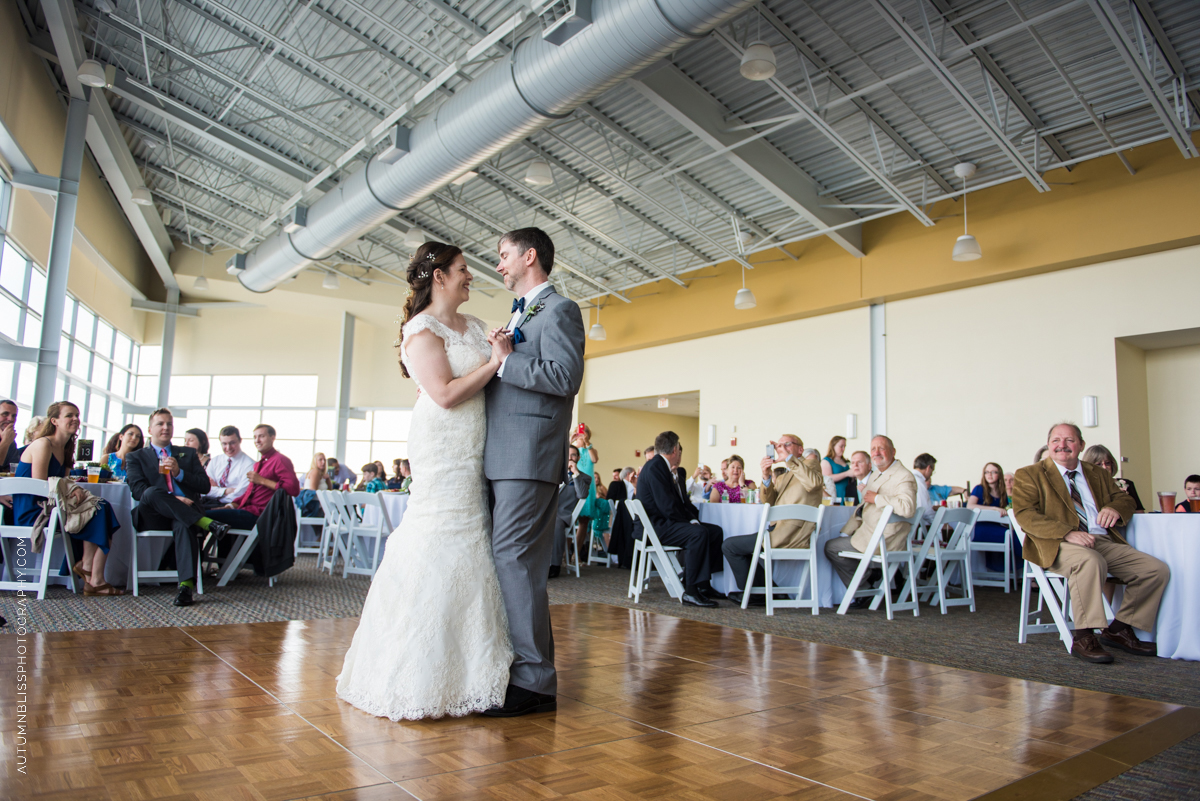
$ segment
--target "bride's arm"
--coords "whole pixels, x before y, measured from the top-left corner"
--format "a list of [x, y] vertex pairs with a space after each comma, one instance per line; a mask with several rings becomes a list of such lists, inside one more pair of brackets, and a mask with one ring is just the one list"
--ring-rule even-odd
[[449, 409], [472, 397], [481, 390], [496, 373], [500, 364], [500, 358], [494, 349], [490, 359], [474, 371], [462, 377], [454, 378], [446, 354], [443, 340], [427, 329], [405, 339], [404, 345], [409, 359], [409, 370], [435, 403], [444, 408]]

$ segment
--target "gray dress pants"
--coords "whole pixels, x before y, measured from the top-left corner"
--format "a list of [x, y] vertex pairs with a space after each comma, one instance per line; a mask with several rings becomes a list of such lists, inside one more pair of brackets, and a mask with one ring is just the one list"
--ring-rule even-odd
[[558, 485], [541, 481], [510, 479], [491, 481], [493, 503], [493, 556], [507, 614], [514, 654], [509, 683], [534, 692], [555, 695], [557, 686], [553, 659], [554, 653], [547, 590], [547, 582], [554, 540]]

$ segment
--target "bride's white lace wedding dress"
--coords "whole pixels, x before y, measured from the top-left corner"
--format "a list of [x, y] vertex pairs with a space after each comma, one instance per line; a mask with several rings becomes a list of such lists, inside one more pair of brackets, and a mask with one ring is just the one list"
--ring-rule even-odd
[[[369, 590], [357, 629], [337, 681], [337, 695], [359, 709], [394, 720], [464, 715], [504, 704], [512, 653], [508, 625], [491, 551], [491, 525], [482, 460], [486, 431], [485, 398], [483, 392], [451, 409], [443, 409], [422, 392], [415, 405], [410, 429], [409, 455], [413, 476], [409, 501], [402, 521], [388, 539], [384, 557]], [[490, 356], [484, 322], [469, 315], [467, 334], [459, 334], [425, 313], [413, 317], [404, 327], [404, 340], [426, 329], [441, 337], [454, 378], [478, 369]], [[400, 357], [410, 366], [403, 346]]]

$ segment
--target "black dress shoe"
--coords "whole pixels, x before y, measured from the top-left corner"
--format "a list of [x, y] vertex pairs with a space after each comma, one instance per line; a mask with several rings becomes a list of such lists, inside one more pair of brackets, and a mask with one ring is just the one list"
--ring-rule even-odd
[[549, 567], [548, 578], [556, 578], [560, 576], [561, 571], [561, 567], [558, 565], [553, 565]]
[[510, 684], [507, 689], [505, 701], [502, 706], [492, 708], [483, 712], [484, 716], [499, 717], [513, 717], [542, 712], [549, 712], [556, 711], [557, 707], [556, 696], [536, 692]]
[[209, 533], [213, 535], [218, 542], [228, 535], [231, 529], [229, 525], [216, 521], [211, 521], [208, 528]]
[[[766, 607], [766, 602], [765, 595], [755, 594], [751, 594], [747, 606], [750, 607]], [[744, 594], [740, 592], [730, 592], [727, 597], [730, 601], [739, 606], [742, 604]]]
[[868, 597], [854, 599], [849, 606], [850, 609], [866, 609], [870, 607], [871, 601], [872, 599]]
[[194, 603], [191, 588], [185, 585], [180, 585], [174, 600], [173, 605], [180, 607], [189, 606]]
[[682, 605], [688, 605], [707, 608], [715, 608], [719, 606], [717, 602], [698, 592], [685, 592], [680, 598]]

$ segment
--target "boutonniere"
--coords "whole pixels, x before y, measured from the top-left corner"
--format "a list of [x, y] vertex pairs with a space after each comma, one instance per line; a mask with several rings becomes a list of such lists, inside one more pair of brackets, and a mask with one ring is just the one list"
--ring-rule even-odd
[[528, 308], [518, 327], [513, 330], [514, 344], [520, 344], [526, 340], [521, 330], [520, 326], [528, 322], [539, 312], [545, 308], [545, 301], [539, 301]]

